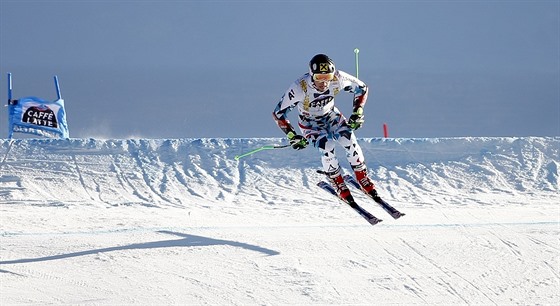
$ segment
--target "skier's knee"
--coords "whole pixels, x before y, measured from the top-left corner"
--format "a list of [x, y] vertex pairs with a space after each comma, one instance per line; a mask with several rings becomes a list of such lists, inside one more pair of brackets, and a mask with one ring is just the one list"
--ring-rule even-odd
[[326, 150], [327, 141], [328, 141], [327, 137], [321, 137], [317, 139], [316, 139], [314, 143], [315, 147], [321, 150]]
[[346, 140], [351, 140], [352, 138], [352, 132], [349, 130], [343, 130], [339, 132], [339, 136], [348, 139]]

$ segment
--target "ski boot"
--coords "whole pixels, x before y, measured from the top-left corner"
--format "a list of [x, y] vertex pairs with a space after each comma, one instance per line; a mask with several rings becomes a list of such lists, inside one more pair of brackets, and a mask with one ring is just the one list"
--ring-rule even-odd
[[329, 179], [336, 192], [339, 197], [345, 200], [349, 203], [355, 203], [355, 201], [348, 188], [342, 176], [339, 167], [339, 169], [335, 171], [328, 174]]
[[360, 165], [353, 167], [356, 179], [360, 185], [363, 190], [370, 195], [373, 199], [377, 201], [380, 198], [375, 188], [375, 186], [371, 179], [368, 176], [367, 172], [367, 168], [365, 164], [360, 164]]

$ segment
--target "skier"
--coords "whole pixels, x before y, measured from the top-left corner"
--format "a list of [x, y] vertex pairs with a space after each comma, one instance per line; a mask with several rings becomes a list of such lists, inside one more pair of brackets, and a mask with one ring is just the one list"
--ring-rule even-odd
[[[353, 170], [357, 180], [365, 191], [375, 198], [378, 197], [374, 184], [368, 176], [363, 153], [357, 141], [353, 131], [361, 127], [364, 121], [363, 108], [367, 99], [367, 85], [357, 78], [343, 71], [336, 69], [333, 61], [326, 54], [317, 54], [309, 61], [309, 72], [292, 83], [277, 105], [273, 113], [273, 117], [279, 127], [286, 135], [292, 147], [297, 150], [304, 149], [310, 143], [320, 151], [323, 169], [329, 178], [338, 195], [351, 203], [355, 202], [342, 176], [341, 168], [335, 154], [335, 146], [337, 141], [346, 151], [346, 156]], [[335, 105], [334, 98], [341, 90], [354, 94], [352, 116], [347, 120]], [[295, 131], [287, 116], [290, 111], [297, 106], [298, 111], [300, 134]]]

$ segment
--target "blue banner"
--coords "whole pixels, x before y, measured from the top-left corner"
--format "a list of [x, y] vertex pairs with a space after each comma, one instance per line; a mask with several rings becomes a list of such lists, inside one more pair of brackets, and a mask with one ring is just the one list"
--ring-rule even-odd
[[67, 125], [63, 99], [59, 99], [53, 102], [48, 101], [35, 97], [26, 97], [16, 100], [11, 100], [9, 104], [9, 138], [12, 138], [14, 132], [28, 133], [46, 137], [59, 138], [69, 138], [69, 131]]

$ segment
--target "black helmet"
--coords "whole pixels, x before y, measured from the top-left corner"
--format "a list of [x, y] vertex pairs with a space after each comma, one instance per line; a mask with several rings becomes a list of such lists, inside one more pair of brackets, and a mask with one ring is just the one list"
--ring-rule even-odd
[[335, 71], [335, 65], [334, 63], [327, 55], [323, 54], [317, 54], [310, 60], [309, 65], [310, 73], [311, 75], [318, 74], [327, 74], [334, 73]]

